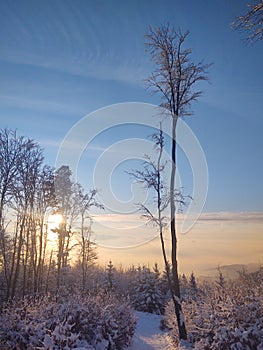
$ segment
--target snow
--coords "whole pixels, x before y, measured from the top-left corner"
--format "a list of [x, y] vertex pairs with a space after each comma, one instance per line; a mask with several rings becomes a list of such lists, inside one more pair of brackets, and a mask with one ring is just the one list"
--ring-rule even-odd
[[185, 322], [184, 320], [184, 316], [181, 310], [180, 312], [180, 326], [183, 326]]
[[169, 345], [166, 333], [160, 330], [160, 326], [161, 316], [153, 314], [141, 312], [135, 312], [138, 319], [138, 323], [132, 342], [131, 346], [126, 349], [129, 350], [173, 350]]
[[187, 341], [181, 340], [178, 348], [176, 349], [179, 350], [188, 350], [193, 349], [192, 345]]

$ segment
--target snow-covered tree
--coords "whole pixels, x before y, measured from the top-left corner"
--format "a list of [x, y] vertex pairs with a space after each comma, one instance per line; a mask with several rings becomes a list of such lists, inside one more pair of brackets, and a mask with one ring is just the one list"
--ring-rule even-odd
[[190, 276], [189, 282], [189, 286], [193, 293], [195, 293], [197, 290], [197, 286], [196, 279], [193, 271]]
[[113, 264], [111, 260], [110, 260], [106, 268], [107, 282], [107, 286], [111, 291], [114, 288], [115, 284], [115, 269]]
[[140, 267], [140, 265], [137, 270], [136, 278], [133, 284], [133, 290], [131, 293], [131, 300], [133, 305], [138, 311], [142, 311], [151, 313], [162, 314], [164, 310], [164, 303], [165, 297], [162, 293], [160, 286], [159, 273], [157, 275], [156, 270], [152, 272], [148, 267], [144, 266]]
[[218, 276], [216, 282], [216, 283], [219, 289], [220, 288], [222, 291], [225, 287], [226, 283], [225, 279], [223, 275], [222, 268], [221, 270], [220, 266], [218, 266]]
[[201, 63], [193, 63], [191, 57], [192, 50], [188, 48], [184, 49], [183, 47], [189, 32], [183, 33], [176, 30], [170, 24], [165, 25], [150, 29], [146, 36], [147, 41], [146, 47], [156, 68], [148, 79], [148, 86], [155, 92], [160, 94], [162, 100], [161, 106], [165, 108], [170, 115], [172, 124], [171, 128], [172, 132], [172, 140], [171, 157], [172, 161], [169, 191], [171, 198], [169, 203], [170, 207], [170, 222], [171, 244], [171, 256], [173, 283], [173, 287], [175, 314], [179, 331], [179, 335], [180, 339], [187, 339], [186, 327], [184, 322], [181, 301], [178, 270], [177, 251], [176, 216], [177, 204], [174, 195], [175, 191], [176, 167], [176, 135], [178, 119], [190, 114], [190, 107], [192, 102], [198, 99], [201, 94], [200, 90], [195, 92], [194, 87], [201, 81], [207, 80], [206, 71], [208, 66]]

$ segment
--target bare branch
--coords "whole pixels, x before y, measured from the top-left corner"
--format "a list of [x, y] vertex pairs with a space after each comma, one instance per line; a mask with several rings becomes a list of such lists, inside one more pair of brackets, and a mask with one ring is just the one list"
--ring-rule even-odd
[[191, 48], [183, 49], [184, 43], [189, 34], [189, 31], [182, 33], [181, 29], [177, 32], [168, 24], [154, 29], [150, 28], [149, 32], [146, 36], [146, 50], [151, 54], [152, 60], [156, 65], [156, 70], [147, 80], [147, 87], [153, 90], [153, 92], [159, 92], [163, 101], [161, 106], [168, 109], [171, 113], [180, 116], [190, 115], [189, 107], [191, 102], [195, 100], [201, 95], [201, 91], [196, 92], [192, 89], [197, 82], [207, 80], [207, 69], [210, 65], [204, 64], [201, 62], [197, 64], [191, 63], [190, 57], [192, 52]]
[[238, 30], [242, 31], [247, 32], [248, 36], [246, 40], [252, 43], [263, 39], [263, 0], [261, 0], [256, 4], [252, 5], [252, 4], [247, 5], [250, 9], [246, 14], [237, 18], [235, 22], [231, 23], [231, 27]]

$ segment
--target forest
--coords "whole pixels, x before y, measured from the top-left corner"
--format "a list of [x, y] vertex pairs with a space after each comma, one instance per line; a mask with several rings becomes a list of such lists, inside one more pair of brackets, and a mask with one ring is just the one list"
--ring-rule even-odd
[[[150, 60], [150, 71], [144, 82], [147, 89], [159, 99], [157, 108], [159, 120], [158, 126], [150, 137], [154, 155], [145, 154], [137, 157], [142, 161], [140, 167], [126, 172], [132, 179], [148, 190], [149, 197], [135, 204], [142, 219], [156, 231], [163, 265], [153, 263], [115, 267], [114, 258], [101, 267], [97, 244], [93, 237], [93, 213], [103, 213], [105, 204], [99, 200], [97, 188], [86, 188], [80, 183], [73, 180], [73, 170], [67, 163], [55, 168], [46, 163], [44, 149], [40, 146], [41, 142], [20, 134], [19, 129], [4, 128], [0, 130], [0, 350], [175, 350], [263, 350], [263, 268], [259, 265], [253, 273], [245, 268], [236, 271], [237, 278], [225, 277], [219, 264], [217, 274], [211, 279], [200, 279], [193, 271], [188, 275], [180, 272], [178, 258], [178, 215], [182, 213], [188, 202], [199, 201], [194, 224], [198, 220], [204, 207], [208, 189], [208, 170], [205, 155], [193, 131], [184, 144], [179, 142], [186, 137], [181, 134], [180, 123], [193, 114], [193, 106], [203, 94], [202, 85], [210, 80], [209, 71], [213, 64], [198, 60], [189, 46], [185, 46], [191, 32], [175, 28], [169, 21], [161, 25], [149, 26], [145, 35], [144, 49]], [[262, 40], [262, 1], [258, 1], [245, 15], [238, 17], [230, 26], [247, 34], [245, 41], [253, 44]], [[180, 176], [178, 165], [180, 146], [186, 154], [193, 177], [191, 187], [200, 189], [202, 200], [184, 194], [183, 187], [177, 187]], [[216, 106], [221, 117], [224, 110], [218, 96], [202, 104], [204, 111]], [[139, 85], [127, 74], [116, 91], [117, 96], [124, 86]], [[116, 137], [118, 126], [125, 124], [114, 116], [111, 128]], [[217, 147], [230, 153], [221, 134]], [[89, 77], [104, 84], [103, 71], [95, 78], [96, 74], [91, 72]], [[218, 174], [215, 170], [214, 177], [220, 177], [228, 171], [223, 163]], [[240, 157], [243, 171], [243, 154], [237, 146], [234, 160]], [[74, 35], [66, 43], [74, 44], [80, 32], [73, 29]], [[169, 132], [164, 137], [163, 120], [169, 120]], [[68, 27], [61, 24], [57, 30], [67, 37]], [[49, 69], [53, 64], [41, 59], [41, 68]], [[112, 148], [98, 145], [99, 151], [111, 153]], [[96, 53], [79, 55], [97, 61]], [[209, 155], [214, 165], [218, 166], [218, 155]], [[214, 128], [209, 142], [211, 146], [218, 130]], [[204, 157], [204, 163], [196, 156], [197, 147]], [[118, 79], [107, 78], [107, 83], [114, 85]], [[111, 58], [111, 49], [102, 57]], [[70, 76], [82, 76], [78, 70]], [[100, 121], [93, 119], [90, 128]], [[93, 38], [95, 43], [96, 35], [89, 27]], [[169, 153], [169, 160], [164, 159], [164, 153]], [[108, 178], [112, 177], [109, 170], [105, 168]], [[228, 220], [234, 212], [233, 207], [229, 212]], [[54, 42], [49, 48], [57, 46], [59, 40]], [[86, 19], [79, 28], [86, 28]], [[125, 119], [126, 126], [134, 123]], [[204, 134], [205, 125], [198, 131]], [[133, 55], [133, 48], [129, 48], [129, 54]], [[74, 69], [78, 58], [74, 56]], [[20, 30], [30, 37], [26, 30]], [[169, 151], [166, 141], [169, 137]], [[239, 98], [245, 94], [241, 90]], [[43, 44], [39, 52], [45, 49]], [[49, 32], [48, 25], [44, 32]], [[107, 71], [107, 64], [102, 70]], [[104, 94], [101, 88], [100, 97]], [[183, 176], [188, 177], [186, 170]]]
[[[16, 131], [4, 129], [0, 132], [1, 162], [1, 187], [0, 276], [1, 284], [0, 345], [2, 349], [91, 349], [96, 350], [123, 349], [130, 345], [135, 332], [137, 320], [134, 310], [161, 315], [161, 328], [165, 330], [172, 350], [179, 345], [174, 309], [170, 294], [169, 278], [166, 268], [163, 272], [156, 263], [154, 266], [132, 266], [128, 269], [116, 268], [111, 260], [104, 269], [97, 262], [96, 244], [90, 240], [92, 207], [103, 208], [96, 200], [96, 190], [85, 192], [79, 183], [72, 183], [70, 170], [66, 165], [56, 170], [44, 164], [43, 151], [36, 141], [18, 135]], [[240, 270], [238, 279], [226, 281], [219, 267], [216, 281], [198, 281], [193, 273], [187, 277], [183, 274], [179, 279], [185, 320], [188, 327], [188, 342], [180, 348], [209, 349], [261, 349], [263, 345], [263, 306], [262, 291], [263, 269], [253, 273]]]

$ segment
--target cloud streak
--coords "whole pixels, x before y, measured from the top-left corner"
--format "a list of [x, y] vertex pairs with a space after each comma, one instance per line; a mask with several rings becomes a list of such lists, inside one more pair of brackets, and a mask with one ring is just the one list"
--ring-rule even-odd
[[[103, 8], [99, 9], [95, 4], [80, 3], [76, 6], [72, 6], [72, 2], [65, 1], [60, 5], [47, 1], [42, 10], [39, 3], [31, 2], [30, 12], [25, 11], [25, 7], [15, 3], [2, 3], [2, 26], [7, 37], [1, 43], [1, 58], [9, 62], [23, 64], [66, 72], [70, 74], [100, 79], [115, 80], [132, 83], [140, 83], [146, 66], [138, 52], [143, 50], [143, 41], [139, 44], [135, 37], [129, 34], [134, 31], [133, 23], [130, 18], [116, 17], [117, 21], [122, 21], [119, 26], [112, 26], [112, 16], [106, 16], [107, 12], [113, 9], [105, 2]], [[134, 50], [131, 58], [129, 51], [132, 46]], [[119, 50], [119, 42], [122, 42], [122, 51]], [[123, 12], [131, 9], [123, 7]], [[20, 10], [14, 9], [13, 6], [18, 6]], [[121, 31], [116, 29], [122, 27]]]
[[209, 213], [202, 213], [198, 221], [208, 221], [206, 222], [214, 221], [219, 222], [217, 221], [223, 222], [245, 222], [262, 223], [263, 225], [263, 212], [211, 212]]
[[[263, 223], [263, 212], [209, 212], [207, 213], [202, 213], [199, 218], [198, 222], [238, 222]], [[140, 213], [134, 215], [130, 214], [131, 215], [119, 214], [104, 214], [94, 215], [95, 219], [100, 222], [109, 222], [114, 223], [129, 222], [136, 223], [140, 217]], [[176, 216], [178, 221], [182, 221], [186, 218], [184, 214], [180, 214]]]

